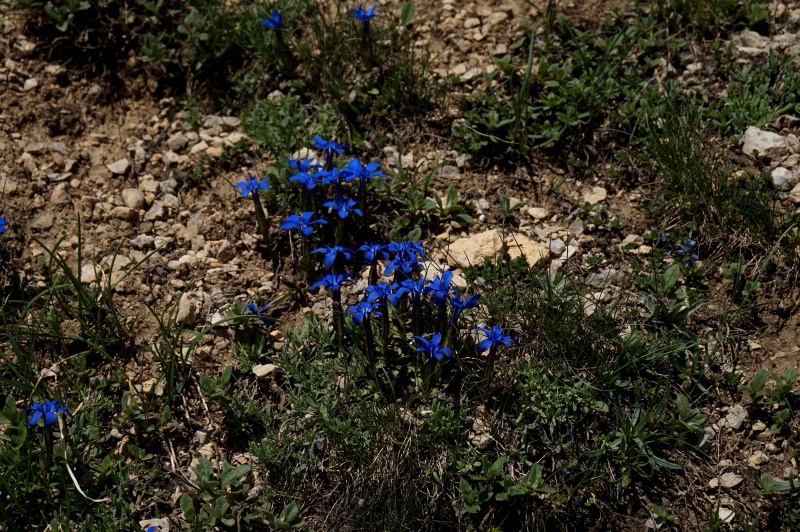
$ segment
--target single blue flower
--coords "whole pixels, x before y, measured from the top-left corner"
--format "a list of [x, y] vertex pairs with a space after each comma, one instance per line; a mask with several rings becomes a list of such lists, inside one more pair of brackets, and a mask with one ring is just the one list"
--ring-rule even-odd
[[428, 353], [432, 357], [441, 360], [445, 357], [452, 357], [452, 351], [450, 348], [441, 346], [441, 333], [435, 333], [432, 337], [430, 341], [420, 336], [414, 336], [420, 343], [415, 350]]
[[461, 313], [465, 310], [479, 307], [480, 296], [477, 294], [470, 295], [466, 300], [462, 300], [459, 291], [454, 288], [453, 291], [454, 295], [450, 298], [450, 302], [452, 309], [451, 324], [456, 327]]
[[409, 279], [403, 280], [400, 284], [400, 286], [406, 289], [414, 298], [416, 301], [425, 291], [426, 287], [429, 282], [423, 278], [424, 279], [413, 280]]
[[283, 27], [283, 18], [281, 13], [275, 8], [270, 16], [261, 22], [260, 21], [260, 25], [269, 29], [277, 30]]
[[334, 141], [330, 141], [323, 139], [320, 137], [311, 137], [315, 144], [314, 143], [314, 148], [323, 150], [327, 158], [332, 157], [334, 152], [340, 154], [344, 153], [344, 149], [349, 146], [342, 144], [340, 144]]
[[375, 285], [366, 286], [365, 293], [369, 302], [376, 301], [384, 303], [388, 301], [389, 296], [393, 295], [393, 291], [400, 286], [396, 283], [390, 285], [387, 283], [378, 283]]
[[336, 258], [340, 255], [344, 256], [346, 262], [351, 261], [351, 254], [355, 252], [350, 248], [339, 246], [325, 246], [311, 251], [314, 253], [325, 253], [323, 265], [329, 269], [334, 265]]
[[7, 229], [7, 220], [3, 218], [0, 218], [0, 234], [2, 234], [6, 233]]
[[300, 173], [307, 173], [312, 170], [322, 168], [322, 165], [318, 164], [314, 164], [314, 158], [309, 158], [304, 160], [300, 159], [294, 159], [286, 158], [289, 167], [295, 170]]
[[361, 3], [357, 9], [351, 9], [351, 12], [355, 15], [357, 19], [364, 23], [367, 23], [378, 15], [375, 11], [376, 11], [378, 5], [374, 5], [365, 11]]
[[49, 401], [43, 404], [35, 403], [26, 411], [29, 413], [34, 412], [31, 418], [28, 422], [29, 426], [35, 427], [40, 419], [44, 416], [44, 429], [48, 429], [57, 423], [57, 413], [61, 412], [65, 413], [74, 419], [73, 415], [67, 408], [60, 405], [59, 401]]
[[310, 289], [312, 292], [317, 290], [321, 286], [329, 288], [333, 294], [337, 294], [341, 289], [344, 284], [353, 284], [352, 275], [348, 274], [327, 274], [323, 279], [312, 285]]
[[444, 272], [433, 280], [425, 290], [425, 295], [433, 294], [433, 298], [434, 304], [438, 307], [445, 305], [451, 294], [451, 283], [453, 275], [452, 271], [449, 270]]
[[380, 259], [384, 260], [388, 260], [389, 256], [385, 249], [383, 245], [373, 243], [373, 244], [362, 245], [357, 249], [364, 252], [364, 258], [369, 264], [374, 264]]
[[382, 316], [382, 313], [377, 310], [378, 307], [384, 306], [386, 304], [367, 300], [360, 302], [355, 306], [348, 308], [348, 312], [353, 313], [353, 321], [355, 325], [361, 325], [365, 320], [369, 320], [373, 316]]
[[409, 292], [408, 288], [400, 285], [399, 283], [395, 283], [392, 285], [393, 293], [390, 293], [387, 298], [389, 303], [394, 307], [397, 308], [400, 306], [402, 298], [404, 294]]
[[252, 179], [240, 182], [235, 185], [235, 189], [241, 189], [242, 197], [246, 197], [261, 190], [266, 191], [270, 189], [270, 180], [266, 179]]
[[[270, 303], [261, 307], [257, 307], [255, 303], [251, 302], [247, 306], [246, 308], [250, 314], [256, 316], [260, 316], [271, 307]], [[266, 317], [261, 317], [259, 321], [260, 321], [263, 326], [268, 326], [271, 322], [270, 318]]]
[[340, 218], [344, 219], [352, 212], [363, 217], [363, 213], [360, 209], [356, 208], [357, 202], [353, 200], [346, 200], [343, 198], [334, 198], [333, 201], [324, 202], [323, 206], [331, 208], [337, 211]]
[[325, 224], [329, 223], [325, 219], [311, 220], [311, 218], [317, 213], [311, 212], [303, 212], [301, 215], [293, 214], [287, 217], [287, 219], [281, 224], [281, 228], [287, 230], [300, 229], [303, 235], [307, 237], [313, 233], [313, 224]]
[[379, 163], [369, 163], [366, 167], [357, 159], [353, 159], [343, 170], [342, 172], [345, 176], [345, 181], [348, 182], [358, 179], [361, 183], [365, 183], [369, 180], [376, 177], [386, 177], [384, 173], [378, 170], [382, 165]]
[[163, 527], [159, 525], [152, 525], [147, 528], [145, 532], [158, 532], [163, 529]]
[[517, 342], [511, 336], [503, 334], [503, 329], [499, 326], [493, 326], [492, 330], [485, 328], [477, 328], [475, 332], [481, 332], [487, 337], [477, 345], [479, 353], [492, 349], [496, 349], [500, 344], [504, 344], [507, 346], [511, 346], [512, 341]]
[[293, 183], [299, 183], [306, 186], [309, 190], [313, 190], [319, 184], [328, 184], [327, 176], [324, 172], [320, 171], [318, 172], [301, 172], [289, 178], [289, 181]]
[[426, 259], [426, 251], [429, 249], [420, 242], [403, 241], [401, 242], [392, 242], [387, 245], [388, 251], [395, 253], [398, 255], [403, 257], [407, 260], [413, 260], [412, 257]]
[[411, 255], [411, 257], [407, 257], [399, 253], [387, 266], [384, 272], [386, 276], [391, 275], [395, 270], [400, 269], [404, 274], [409, 275], [414, 271], [422, 268], [422, 264], [418, 260], [416, 255]]

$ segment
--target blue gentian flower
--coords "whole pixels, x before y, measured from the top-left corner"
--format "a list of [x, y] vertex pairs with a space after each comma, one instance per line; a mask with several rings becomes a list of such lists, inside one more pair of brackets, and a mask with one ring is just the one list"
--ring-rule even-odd
[[376, 301], [385, 303], [388, 300], [389, 296], [393, 294], [393, 290], [397, 289], [400, 286], [396, 283], [391, 285], [387, 283], [378, 283], [375, 285], [366, 286], [365, 293], [369, 302]]
[[322, 165], [318, 164], [314, 164], [314, 159], [310, 158], [303, 160], [298, 160], [294, 159], [286, 158], [286, 160], [290, 168], [292, 168], [300, 173], [307, 173], [312, 170], [322, 168]]
[[[261, 307], [257, 307], [255, 303], [251, 302], [246, 307], [249, 313], [255, 316], [259, 316], [269, 309], [271, 307], [270, 303]], [[260, 321], [263, 326], [268, 326], [271, 320], [267, 317], [261, 317], [259, 321]]]
[[323, 206], [336, 210], [340, 218], [344, 219], [352, 212], [363, 217], [363, 213], [360, 209], [356, 208], [357, 202], [353, 200], [346, 200], [343, 198], [334, 198], [334, 200], [323, 203]]
[[699, 255], [692, 250], [697, 244], [696, 240], [693, 239], [688, 241], [684, 240], [682, 247], [677, 248], [676, 252], [683, 260], [684, 267], [695, 268], [696, 266], [695, 261], [699, 259]]
[[351, 254], [355, 252], [350, 248], [339, 246], [325, 246], [311, 251], [314, 253], [323, 253], [325, 254], [323, 263], [325, 267], [329, 269], [334, 265], [336, 258], [340, 255], [344, 256], [346, 262], [351, 261]]
[[401, 305], [401, 300], [404, 294], [409, 292], [408, 288], [400, 285], [399, 283], [393, 283], [391, 286], [393, 290], [393, 293], [391, 293], [386, 297], [393, 307], [397, 308]]
[[344, 153], [344, 149], [348, 147], [347, 145], [340, 144], [334, 141], [330, 141], [323, 139], [320, 137], [311, 137], [315, 144], [314, 143], [314, 148], [323, 150], [326, 156], [332, 157], [334, 152], [341, 154]]
[[433, 298], [434, 304], [438, 307], [445, 305], [451, 293], [451, 283], [453, 275], [452, 271], [449, 270], [444, 272], [433, 280], [425, 290], [425, 295], [433, 294]]
[[163, 527], [158, 525], [152, 525], [147, 528], [145, 532], [158, 532], [163, 529]]
[[276, 8], [273, 13], [260, 23], [260, 25], [269, 29], [277, 30], [283, 27], [283, 18], [281, 14]]
[[422, 268], [422, 265], [414, 254], [409, 258], [399, 254], [395, 258], [390, 261], [385, 270], [384, 275], [388, 276], [398, 269], [407, 275], [411, 274], [414, 271]]
[[59, 401], [48, 401], [43, 404], [35, 403], [27, 410], [29, 414], [33, 412], [32, 418], [28, 421], [29, 426], [35, 427], [40, 419], [44, 416], [44, 429], [48, 429], [57, 423], [57, 413], [60, 412], [66, 413], [69, 417], [74, 419], [73, 415], [67, 408], [60, 405]]
[[377, 6], [378, 5], [374, 5], [365, 11], [361, 3], [357, 9], [351, 9], [351, 11], [356, 17], [359, 20], [363, 23], [367, 23], [378, 15], [376, 12]]
[[503, 329], [499, 326], [493, 326], [492, 330], [485, 328], [477, 328], [475, 332], [482, 332], [486, 337], [485, 339], [478, 343], [478, 349], [480, 353], [491, 349], [496, 349], [500, 344], [504, 344], [507, 346], [511, 346], [511, 342], [516, 341], [510, 336], [503, 334]]
[[421, 295], [425, 293], [425, 289], [428, 282], [424, 277], [423, 279], [415, 280], [408, 279], [404, 280], [400, 283], [400, 286], [406, 289], [412, 296], [417, 301]]
[[361, 325], [365, 320], [369, 320], [373, 316], [382, 316], [382, 313], [377, 310], [378, 307], [384, 306], [386, 304], [370, 300], [360, 302], [355, 306], [348, 308], [348, 312], [353, 313], [353, 321], [355, 325]]
[[420, 242], [403, 241], [401, 242], [392, 242], [387, 245], [388, 251], [395, 253], [404, 257], [409, 260], [412, 260], [412, 256], [415, 258], [425, 258], [427, 247]]
[[363, 245], [358, 248], [358, 251], [364, 251], [364, 258], [368, 263], [373, 264], [379, 259], [386, 260], [390, 259], [388, 253], [384, 250], [385, 248], [382, 244], [371, 244]]
[[317, 290], [321, 286], [329, 288], [333, 294], [338, 294], [344, 284], [353, 284], [352, 275], [348, 274], [327, 274], [323, 279], [312, 285], [310, 289], [312, 292]]
[[382, 165], [379, 163], [369, 163], [366, 167], [357, 159], [353, 159], [345, 168], [342, 172], [345, 176], [345, 181], [348, 182], [358, 179], [362, 184], [375, 177], [386, 177], [384, 173], [378, 170]]
[[313, 190], [319, 184], [328, 184], [327, 175], [321, 171], [319, 172], [314, 172], [310, 173], [306, 172], [301, 172], [289, 178], [289, 182], [298, 183], [305, 185], [309, 190]]
[[470, 295], [466, 300], [462, 300], [459, 291], [455, 288], [453, 289], [454, 295], [450, 298], [450, 302], [452, 309], [451, 324], [456, 327], [461, 313], [465, 310], [479, 307], [480, 296], [477, 294]]
[[270, 189], [270, 180], [266, 179], [252, 179], [240, 182], [235, 185], [235, 189], [241, 189], [242, 197], [247, 197], [252, 194], [256, 193], [260, 190], [266, 191]]
[[333, 161], [334, 153], [344, 153], [344, 149], [348, 147], [348, 146], [333, 141], [329, 141], [318, 137], [312, 137], [315, 148], [323, 150], [325, 157], [325, 169], [330, 171], [333, 167]]
[[428, 353], [432, 358], [436, 358], [437, 360], [441, 360], [445, 357], [452, 357], [452, 351], [450, 348], [441, 346], [441, 333], [435, 333], [432, 337], [430, 341], [420, 336], [414, 336], [420, 343], [415, 350]]
[[7, 220], [3, 218], [0, 218], [0, 234], [2, 234], [6, 233], [7, 229]]
[[311, 212], [303, 212], [301, 215], [293, 214], [287, 217], [287, 219], [281, 224], [281, 228], [287, 230], [300, 229], [303, 235], [307, 237], [313, 233], [313, 224], [325, 224], [329, 223], [325, 219], [311, 220], [311, 218], [317, 213]]

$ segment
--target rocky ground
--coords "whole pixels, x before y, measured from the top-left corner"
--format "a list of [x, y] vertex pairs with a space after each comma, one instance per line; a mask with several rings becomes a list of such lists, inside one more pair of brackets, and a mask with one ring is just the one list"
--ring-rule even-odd
[[[137, 351], [125, 364], [131, 381], [148, 390], [156, 376], [148, 347], [160, 337], [157, 316], [164, 312], [198, 331], [220, 320], [231, 303], [251, 301], [256, 294], [276, 297], [295, 281], [287, 267], [276, 274], [258, 251], [253, 206], [234, 190], [235, 182], [264, 176], [273, 156], [252, 150], [237, 116], [206, 115], [194, 126], [176, 98], [158, 99], [134, 58], [121, 78], [85, 75], [75, 64], [62, 64], [39, 55], [36, 35], [26, 34], [15, 12], [2, 11], [0, 84], [3, 100], [0, 110], [0, 215], [9, 220], [9, 244], [22, 246], [11, 270], [3, 265], [5, 281], [15, 277], [31, 297], [46, 286], [44, 268], [51, 249], [77, 268], [80, 253], [80, 281], [90, 286], [114, 285], [119, 312], [136, 331]], [[467, 286], [460, 269], [489, 257], [526, 255], [531, 265], [548, 264], [552, 271], [567, 267], [594, 288], [595, 305], [616, 299], [631, 273], [625, 256], [647, 256], [652, 249], [641, 236], [647, 225], [646, 207], [654, 198], [650, 183], [624, 189], [611, 178], [611, 162], [591, 176], [576, 178], [556, 159], [542, 158], [533, 176], [523, 166], [515, 171], [487, 165], [453, 149], [447, 138], [404, 139], [404, 165], [443, 166], [434, 183], [440, 193], [451, 183], [457, 186], [464, 201], [474, 204], [476, 223], [469, 228], [453, 222], [427, 243], [442, 253], [436, 261], [455, 269], [455, 286]], [[750, 414], [747, 398], [729, 405], [723, 397], [709, 415], [707, 433], [697, 442], [714, 460], [688, 464], [683, 484], [674, 488], [673, 496], [683, 501], [685, 529], [698, 529], [709, 505], [719, 502], [718, 515], [725, 519], [737, 506], [755, 511], [762, 503], [756, 478], [765, 472], [784, 479], [796, 465], [793, 439], [770, 434], [767, 419]], [[546, 2], [459, 2], [418, 2], [418, 45], [434, 53], [433, 73], [460, 78], [455, 94], [479, 89], [481, 74], [493, 71], [492, 57], [502, 56], [525, 32], [513, 21], [544, 9]], [[782, 374], [800, 362], [800, 288], [795, 270], [763, 289], [763, 325], [738, 361], [747, 380], [762, 367]], [[738, 146], [726, 146], [743, 168], [769, 168], [783, 212], [797, 211], [800, 201], [800, 118], [784, 115], [774, 125], [775, 133], [750, 128]], [[731, 37], [736, 61], [746, 62], [771, 50], [788, 56], [800, 53], [800, 3], [772, 3], [771, 8], [787, 15], [772, 38], [744, 30]], [[191, 354], [197, 372], [212, 373], [232, 363], [235, 346], [229, 328], [221, 326], [209, 332]], [[211, 415], [198, 424], [191, 448], [176, 450], [178, 463], [188, 465], [196, 454], [246, 461], [247, 455], [229, 456]], [[603, 205], [609, 219], [617, 217], [629, 231], [619, 237], [587, 228], [579, 216], [583, 203]], [[325, 313], [331, 301], [315, 293], [309, 301], [282, 307], [283, 326], [270, 332], [276, 350], [297, 316], [311, 308]], [[665, 63], [663, 74], [705, 85], [713, 75], [701, 56], [680, 71]], [[597, 17], [626, 2], [568, 2], [562, 7], [571, 16]], [[497, 212], [497, 190], [503, 190], [519, 208], [516, 226], [504, 227]], [[396, 144], [375, 152], [389, 168], [400, 155]], [[586, 256], [604, 255], [599, 267], [586, 267]], [[256, 377], [269, 379], [270, 367], [256, 366]], [[698, 266], [714, 261], [708, 252]], [[557, 194], [541, 194], [557, 184]]]

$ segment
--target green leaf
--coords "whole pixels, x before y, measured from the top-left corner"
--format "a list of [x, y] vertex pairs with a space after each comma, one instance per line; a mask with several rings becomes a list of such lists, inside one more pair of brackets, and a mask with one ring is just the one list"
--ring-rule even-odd
[[764, 369], [760, 369], [753, 378], [748, 388], [754, 391], [760, 391], [764, 386], [768, 377], [768, 372]]
[[295, 519], [299, 513], [299, 509], [298, 505], [294, 503], [288, 504], [280, 514], [280, 519], [288, 523], [292, 523]]
[[470, 225], [474, 224], [474, 219], [470, 216], [464, 213], [457, 213], [452, 216], [454, 220], [465, 224]]
[[662, 274], [661, 279], [661, 287], [662, 293], [668, 293], [673, 287], [677, 281], [680, 273], [680, 268], [677, 263], [672, 265]]
[[251, 468], [249, 465], [241, 465], [233, 469], [223, 470], [220, 476], [220, 484], [222, 488], [228, 486], [234, 482], [239, 480], [250, 472]]
[[407, 2], [402, 6], [401, 11], [401, 21], [404, 26], [408, 26], [413, 21], [415, 14], [415, 7], [413, 3]]
[[505, 464], [509, 460], [509, 456], [500, 456], [486, 471], [486, 478], [493, 478], [498, 476], [501, 474]]
[[689, 405], [688, 400], [686, 396], [682, 394], [678, 394], [676, 401], [679, 414], [682, 418], [687, 418], [689, 414]]
[[458, 206], [459, 196], [458, 192], [455, 187], [451, 184], [448, 188], [446, 192], [446, 209], [450, 210], [450, 208]]
[[180, 506], [183, 512], [183, 516], [185, 520], [190, 522], [194, 522], [196, 515], [193, 500], [188, 494], [184, 494], [180, 500]]

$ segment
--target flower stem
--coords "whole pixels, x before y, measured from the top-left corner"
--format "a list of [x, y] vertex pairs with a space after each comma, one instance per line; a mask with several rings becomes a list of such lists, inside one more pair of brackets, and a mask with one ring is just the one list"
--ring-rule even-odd
[[341, 350], [343, 344], [343, 313], [340, 296], [339, 292], [333, 292], [333, 313], [334, 325], [338, 344]]
[[271, 237], [268, 222], [261, 203], [259, 193], [255, 192], [251, 195], [254, 201], [257, 223], [263, 240], [263, 244], [269, 253], [272, 247]]
[[496, 356], [497, 346], [493, 345], [490, 349], [486, 362], [483, 379], [482, 387], [485, 394], [489, 392], [489, 386], [493, 372]]
[[376, 359], [373, 333], [372, 330], [370, 320], [369, 318], [365, 318], [362, 323], [364, 340], [364, 348], [369, 372], [377, 384]]
[[338, 218], [334, 236], [334, 245], [340, 245], [344, 234], [344, 230], [345, 218]]

